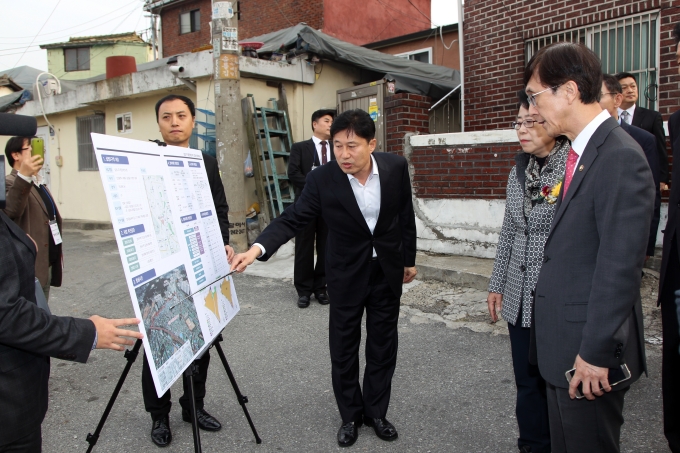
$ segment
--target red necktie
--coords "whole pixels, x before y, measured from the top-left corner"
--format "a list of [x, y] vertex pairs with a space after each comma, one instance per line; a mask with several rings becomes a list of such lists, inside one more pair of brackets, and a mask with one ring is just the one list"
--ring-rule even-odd
[[580, 156], [575, 152], [573, 148], [570, 148], [566, 164], [564, 187], [562, 197], [565, 198], [566, 194], [573, 177], [575, 167], [577, 162]]
[[327, 150], [326, 146], [327, 142], [325, 141], [321, 141], [320, 143], [322, 147], [322, 162], [321, 160], [322, 165], [326, 164], [327, 162]]

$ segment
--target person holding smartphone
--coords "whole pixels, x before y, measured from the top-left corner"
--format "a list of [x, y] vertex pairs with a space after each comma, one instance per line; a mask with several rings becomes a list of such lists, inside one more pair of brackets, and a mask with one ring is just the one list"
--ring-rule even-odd
[[[5, 146], [5, 155], [12, 170], [6, 178], [6, 206], [3, 212], [36, 242], [37, 248], [35, 267], [35, 275], [39, 282], [48, 301], [51, 286], [60, 287], [62, 280], [62, 219], [58, 210], [57, 204], [49, 190], [42, 182], [39, 172], [43, 165], [42, 140], [29, 137], [11, 137]], [[34, 150], [32, 139], [37, 145]]]

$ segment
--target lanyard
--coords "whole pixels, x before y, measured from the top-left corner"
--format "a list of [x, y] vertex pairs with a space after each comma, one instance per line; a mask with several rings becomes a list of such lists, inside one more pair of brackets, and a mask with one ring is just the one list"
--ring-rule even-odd
[[54, 204], [52, 198], [48, 192], [44, 187], [44, 185], [40, 185], [40, 189], [42, 189], [46, 195], [48, 199], [49, 199], [53, 209], [53, 212], [54, 220], [56, 220], [56, 209]]

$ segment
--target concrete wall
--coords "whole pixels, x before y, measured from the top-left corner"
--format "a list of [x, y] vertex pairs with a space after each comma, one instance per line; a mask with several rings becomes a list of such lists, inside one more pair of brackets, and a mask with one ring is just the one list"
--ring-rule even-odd
[[[482, 258], [494, 258], [505, 209], [505, 189], [510, 168], [493, 165], [494, 159], [500, 162], [509, 159], [500, 155], [502, 151], [515, 154], [511, 149], [518, 148], [515, 130], [430, 135], [405, 134], [404, 155], [409, 162], [409, 168], [414, 191], [414, 208], [416, 215], [418, 249], [427, 252], [470, 256]], [[479, 156], [469, 156], [468, 150], [473, 149], [489, 149], [487, 157], [488, 166], [476, 168], [467, 158], [479, 160]], [[667, 219], [667, 203], [661, 203], [661, 219], [657, 235], [657, 247], [662, 246], [663, 232]], [[441, 166], [439, 173], [431, 169], [433, 165]], [[467, 194], [453, 198], [452, 193]], [[486, 187], [497, 179], [498, 183]]]
[[144, 43], [117, 43], [113, 45], [103, 45], [90, 47], [90, 70], [74, 71], [66, 72], [65, 67], [64, 48], [47, 49], [48, 67], [48, 71], [63, 80], [80, 80], [96, 76], [106, 72], [106, 58], [110, 56], [125, 55], [134, 57], [137, 64], [145, 63], [151, 60], [151, 48], [150, 44]]

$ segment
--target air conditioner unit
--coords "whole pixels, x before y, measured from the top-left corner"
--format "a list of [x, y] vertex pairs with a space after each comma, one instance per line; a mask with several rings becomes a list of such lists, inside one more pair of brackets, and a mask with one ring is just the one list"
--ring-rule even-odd
[[57, 95], [61, 94], [61, 87], [59, 83], [56, 79], [52, 78], [48, 78], [39, 82], [42, 88], [42, 95], [47, 96]]

